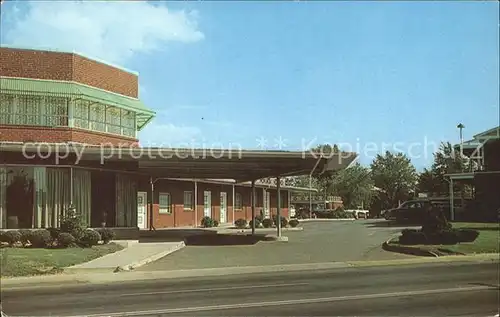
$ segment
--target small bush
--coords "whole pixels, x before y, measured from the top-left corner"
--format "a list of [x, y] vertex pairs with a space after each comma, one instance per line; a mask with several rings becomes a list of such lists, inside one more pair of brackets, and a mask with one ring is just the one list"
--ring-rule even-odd
[[299, 224], [299, 220], [295, 219], [291, 219], [289, 222], [289, 225], [293, 228], [297, 227]]
[[273, 225], [273, 220], [269, 218], [265, 218], [264, 220], [263, 218], [262, 224], [264, 228], [271, 228]]
[[19, 229], [20, 237], [20, 241], [23, 246], [27, 246], [30, 243], [31, 239], [32, 231], [27, 229], [21, 229], [20, 231]]
[[11, 247], [15, 245], [16, 243], [20, 242], [21, 238], [21, 233], [17, 230], [8, 230], [10, 231], [3, 232], [1, 236], [2, 240], [2, 242], [8, 243]]
[[75, 246], [76, 242], [76, 240], [71, 234], [63, 232], [58, 237], [58, 238], [57, 242], [59, 247], [66, 248]]
[[52, 241], [51, 235], [49, 231], [46, 229], [37, 229], [39, 230], [32, 231], [31, 235], [30, 240], [32, 247], [37, 248], [45, 248], [51, 245]]
[[115, 238], [115, 232], [112, 230], [108, 228], [100, 228], [96, 230], [99, 233], [104, 244], [108, 244], [109, 242]]
[[82, 235], [79, 240], [75, 237], [79, 246], [83, 247], [91, 247], [97, 245], [101, 239], [100, 233], [95, 230], [91, 229], [87, 229], [85, 230], [84, 230]]
[[428, 241], [426, 236], [423, 232], [419, 231], [404, 231], [402, 235], [399, 238], [399, 243], [405, 245], [413, 245], [424, 244]]
[[48, 230], [51, 236], [51, 238], [53, 241], [57, 241], [58, 238], [60, 233], [61, 233], [61, 229], [59, 228], [49, 228], [46, 230]]
[[[280, 216], [281, 222], [281, 227], [283, 228], [287, 226], [288, 225], [288, 221], [284, 216]], [[274, 215], [273, 218], [273, 223], [276, 224], [277, 224], [278, 219], [277, 215]]]
[[262, 224], [260, 220], [258, 220], [260, 219], [256, 217], [255, 220], [253, 220], [252, 219], [249, 223], [249, 227], [252, 228], [253, 224], [254, 221], [255, 221], [255, 228], [257, 228], [261, 227]]
[[238, 229], [242, 229], [246, 227], [247, 226], [247, 222], [246, 219], [240, 218], [241, 219], [237, 219], [234, 224], [235, 224], [235, 225]]
[[477, 238], [479, 235], [479, 231], [474, 230], [470, 229], [460, 229], [457, 231], [459, 243], [460, 242], [463, 242], [467, 243], [474, 242]]
[[201, 223], [201, 227], [205, 228], [209, 228], [214, 227], [214, 222], [215, 220], [208, 216], [206, 216], [202, 218]]
[[213, 222], [213, 227], [218, 227], [219, 226], [219, 222], [218, 221], [214, 219]]

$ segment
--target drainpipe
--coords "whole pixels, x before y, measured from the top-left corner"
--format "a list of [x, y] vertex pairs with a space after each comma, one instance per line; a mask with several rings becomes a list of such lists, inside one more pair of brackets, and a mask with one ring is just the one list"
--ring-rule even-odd
[[198, 199], [198, 187], [197, 180], [195, 180], [194, 183], [194, 207], [193, 205], [194, 211], [194, 227], [196, 228], [198, 227], [197, 223], [198, 219], [197, 213]]
[[152, 231], [156, 231], [155, 227], [154, 226], [154, 183], [157, 181], [155, 180], [154, 182], [152, 176], [151, 178], [150, 176], [150, 190], [149, 213], [150, 211], [149, 216], [150, 226], [149, 230]]
[[309, 217], [312, 218], [312, 176], [313, 174], [320, 162], [323, 157], [324, 156], [320, 155], [316, 163], [311, 171], [309, 175], [309, 206], [310, 208]]

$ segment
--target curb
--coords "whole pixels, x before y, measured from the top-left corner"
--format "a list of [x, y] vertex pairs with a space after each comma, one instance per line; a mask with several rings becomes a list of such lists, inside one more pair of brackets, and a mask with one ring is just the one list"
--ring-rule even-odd
[[357, 219], [353, 218], [343, 218], [335, 219], [321, 218], [317, 218], [313, 219], [310, 218], [306, 219], [298, 219], [300, 223], [307, 222], [326, 222], [333, 221], [331, 222], [340, 221], [354, 221]]
[[[230, 228], [232, 229], [223, 229], [216, 231], [219, 233], [251, 233], [253, 229], [249, 228], [239, 229], [234, 228], [236, 229]], [[258, 233], [270, 233], [268, 232], [275, 233], [277, 230], [277, 228], [256, 228], [255, 232]], [[291, 231], [289, 232], [298, 231], [302, 231], [305, 229], [302, 227], [297, 227], [293, 228], [282, 228], [282, 232], [286, 232]]]
[[386, 241], [382, 244], [382, 248], [386, 251], [401, 253], [411, 255], [421, 256], [432, 257], [439, 257], [439, 255], [431, 251], [422, 249], [417, 247], [404, 246], [391, 244], [390, 242], [394, 239], [396, 238], [392, 237]]
[[185, 247], [185, 245], [184, 241], [182, 241], [177, 244], [174, 248], [163, 251], [155, 254], [139, 261], [133, 262], [133, 263], [122, 266], [120, 266], [115, 269], [115, 272], [122, 271], [128, 271], [133, 270], [149, 263], [157, 260], [172, 253], [181, 249]]
[[402, 266], [420, 264], [467, 263], [499, 262], [499, 254], [482, 254], [480, 255], [454, 256], [445, 256], [437, 258], [431, 257], [420, 257], [398, 260], [364, 261], [331, 262], [321, 263], [291, 264], [260, 266], [227, 267], [198, 269], [159, 271], [144, 272], [138, 271], [131, 271], [118, 274], [101, 273], [76, 275], [74, 274], [63, 274], [51, 276], [24, 277], [18, 278], [2, 278], [1, 286], [3, 291], [32, 290], [40, 290], [53, 288], [70, 287], [76, 287], [86, 285], [98, 285], [114, 283], [134, 283], [142, 281], [150, 281], [162, 279], [190, 278], [212, 276], [221, 276], [258, 273], [287, 272], [293, 272], [312, 271], [326, 269], [355, 269], [361, 267]]

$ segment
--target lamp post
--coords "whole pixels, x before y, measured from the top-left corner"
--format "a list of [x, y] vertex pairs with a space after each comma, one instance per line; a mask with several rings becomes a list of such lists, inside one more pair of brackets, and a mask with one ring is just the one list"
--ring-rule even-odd
[[463, 129], [466, 127], [461, 123], [460, 122], [457, 126], [458, 130], [459, 128], [460, 142], [460, 152], [462, 158], [463, 156]]

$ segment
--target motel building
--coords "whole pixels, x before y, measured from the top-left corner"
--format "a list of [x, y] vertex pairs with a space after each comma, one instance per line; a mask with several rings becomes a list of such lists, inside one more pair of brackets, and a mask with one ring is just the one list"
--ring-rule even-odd
[[4, 47], [0, 47], [0, 229], [57, 227], [70, 206], [92, 227], [108, 226], [124, 233], [128, 230], [199, 226], [202, 218], [209, 215], [221, 224], [232, 223], [238, 218], [252, 219], [252, 208], [257, 216], [261, 213], [268, 217], [278, 214], [288, 217], [291, 195], [295, 191], [306, 191], [310, 189], [287, 186], [285, 180], [287, 176], [320, 174], [325, 171], [343, 169], [355, 160], [356, 154], [325, 158], [313, 153], [278, 151], [258, 151], [222, 152], [218, 155], [207, 155], [206, 149], [139, 148], [137, 133], [154, 119], [155, 112], [140, 101], [138, 93], [138, 74], [76, 53]]

